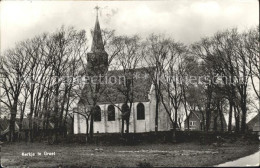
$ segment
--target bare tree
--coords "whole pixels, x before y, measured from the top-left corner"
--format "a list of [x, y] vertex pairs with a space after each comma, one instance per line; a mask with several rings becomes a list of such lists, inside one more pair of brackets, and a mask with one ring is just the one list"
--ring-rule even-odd
[[15, 141], [15, 122], [19, 100], [19, 97], [21, 93], [21, 91], [24, 85], [24, 80], [23, 80], [28, 74], [26, 73], [26, 69], [29, 63], [29, 62], [26, 58], [26, 54], [27, 54], [25, 50], [20, 43], [13, 49], [7, 50], [3, 55], [1, 59], [1, 76], [2, 74], [1, 83], [1, 87], [3, 88], [3, 92], [0, 100], [3, 104], [7, 106], [10, 110], [11, 118], [10, 116], [9, 135], [9, 140], [11, 141]]
[[[111, 103], [121, 111], [122, 126], [121, 133], [123, 136], [124, 132], [124, 124], [126, 121], [126, 133], [130, 132], [129, 131], [130, 114], [131, 112], [135, 97], [135, 90], [134, 88], [139, 84], [135, 82], [136, 72], [137, 74], [136, 69], [141, 66], [140, 65], [141, 59], [140, 46], [141, 46], [140, 42], [140, 38], [137, 36], [128, 37], [124, 36], [122, 36], [114, 38], [112, 45], [118, 50], [115, 51], [118, 51], [116, 57], [114, 58], [119, 70], [117, 75], [124, 78], [125, 80], [122, 85], [117, 85], [117, 91], [121, 94], [123, 95], [123, 102], [124, 102], [122, 107], [118, 106], [117, 103], [112, 100], [110, 100]], [[109, 97], [108, 94], [107, 97]]]
[[[153, 86], [154, 86], [156, 108], [155, 106], [155, 133], [159, 132], [158, 131], [159, 107], [161, 103], [160, 98], [160, 90], [162, 89], [161, 84], [160, 77], [162, 73], [162, 71], [166, 63], [165, 62], [164, 63], [166, 54], [169, 52], [168, 43], [169, 45], [169, 39], [164, 38], [162, 35], [159, 35], [151, 34], [148, 39], [144, 42], [142, 50], [143, 64], [143, 65], [146, 69], [148, 74], [152, 81]], [[151, 71], [150, 67], [154, 67]]]

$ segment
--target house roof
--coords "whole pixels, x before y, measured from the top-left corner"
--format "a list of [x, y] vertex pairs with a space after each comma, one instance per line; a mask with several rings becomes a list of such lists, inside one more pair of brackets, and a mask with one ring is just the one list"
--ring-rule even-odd
[[[108, 71], [106, 75], [106, 79], [105, 84], [101, 84], [100, 89], [100, 95], [96, 96], [98, 97], [98, 104], [112, 104], [124, 103], [126, 100], [126, 96], [127, 90], [129, 91], [126, 86], [127, 80], [132, 79], [131, 77], [133, 74], [133, 83], [132, 87], [133, 91], [133, 102], [148, 102], [149, 100], [148, 93], [149, 95], [152, 84], [152, 78], [150, 77], [151, 71], [152, 73], [154, 69], [153, 67], [149, 67], [147, 68], [142, 68], [123, 70], [118, 70]], [[85, 84], [79, 104], [89, 105], [93, 103], [93, 94], [94, 92], [93, 85], [89, 84]]]
[[[23, 130], [28, 129], [29, 129], [29, 118], [23, 118], [22, 123], [22, 129], [25, 129]], [[32, 118], [33, 123], [35, 123], [40, 127], [38, 128], [43, 128], [43, 121], [42, 123], [43, 119], [40, 119]], [[48, 128], [50, 129], [54, 128], [54, 124], [50, 122], [49, 123]], [[19, 121], [16, 122], [19, 123]]]
[[[195, 114], [196, 117], [200, 120], [202, 120], [202, 115], [200, 111], [190, 111]], [[190, 112], [189, 116], [191, 114]]]
[[247, 124], [247, 125], [249, 128], [253, 128], [256, 123], [258, 123], [259, 125], [260, 121], [260, 114], [258, 113], [257, 115], [250, 120]]
[[9, 123], [7, 119], [5, 118], [0, 118], [0, 130], [3, 131], [7, 129], [9, 125]]
[[[7, 134], [9, 131], [9, 123], [5, 130], [1, 131], [1, 135]], [[15, 132], [18, 132], [19, 131], [19, 127], [16, 121], [15, 124]]]
[[[202, 120], [202, 115], [200, 111], [196, 111], [192, 110], [192, 112], [191, 110], [188, 116], [190, 117], [191, 114], [194, 114], [197, 118], [198, 120]], [[186, 117], [185, 122], [187, 119]]]

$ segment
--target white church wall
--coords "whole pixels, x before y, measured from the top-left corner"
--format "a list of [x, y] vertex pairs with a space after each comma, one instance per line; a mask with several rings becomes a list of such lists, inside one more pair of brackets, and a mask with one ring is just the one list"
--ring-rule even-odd
[[93, 128], [93, 132], [96, 133], [104, 133], [104, 109], [102, 108], [104, 108], [101, 104], [100, 109], [101, 107], [101, 121], [94, 121]]
[[74, 113], [74, 134], [79, 134], [84, 133], [85, 135], [86, 131], [86, 122], [85, 118], [81, 115], [77, 113]]
[[135, 132], [139, 133], [144, 132], [150, 132], [150, 123], [149, 125], [150, 119], [150, 114], [151, 114], [149, 110], [150, 110], [149, 106], [149, 102], [141, 102], [144, 104], [145, 110], [145, 119], [143, 120], [137, 120], [137, 112], [136, 108], [139, 102], [134, 104], [135, 108], [135, 116], [136, 128]]
[[119, 129], [120, 125], [119, 127], [120, 123], [120, 114], [118, 108], [115, 107], [115, 121], [107, 121], [107, 109], [109, 105], [105, 105], [105, 117], [106, 115], [105, 120], [106, 118], [105, 129], [106, 129], [105, 132], [108, 133], [115, 133], [120, 132], [120, 127]]
[[[139, 102], [137, 102], [133, 103], [132, 110], [130, 115], [129, 132], [132, 133], [137, 132], [135, 133], [148, 132], [155, 131], [155, 109], [156, 105], [155, 98], [154, 94], [150, 94], [150, 101], [148, 102], [141, 102], [144, 104], [145, 108], [145, 119], [143, 120], [137, 120], [137, 106]], [[120, 133], [121, 131], [122, 124], [121, 116], [121, 112], [116, 106], [115, 109], [115, 121], [106, 121], [108, 120], [107, 109], [109, 105], [110, 104], [102, 104], [104, 105], [100, 105], [101, 111], [101, 121], [94, 121], [94, 133]], [[158, 131], [166, 131], [170, 130], [171, 126], [171, 123], [168, 115], [165, 110], [163, 105], [161, 103], [159, 106], [158, 127]], [[76, 114], [74, 114], [74, 132], [75, 134], [82, 133], [86, 133], [86, 122], [84, 117], [80, 115]], [[120, 107], [123, 105], [121, 102], [120, 104], [115, 105]], [[126, 122], [124, 126], [124, 132], [126, 129]], [[130, 106], [129, 103], [128, 106]]]
[[[135, 107], [135, 103], [133, 103], [132, 106], [130, 114], [129, 123], [129, 132], [132, 133], [135, 131], [135, 127], [134, 123], [135, 125], [134, 115]], [[124, 129], [126, 130], [126, 122], [125, 125]], [[130, 107], [130, 104], [127, 105]]]
[[166, 111], [163, 105], [161, 103], [159, 106], [158, 122], [158, 131], [168, 131], [169, 129], [168, 124], [169, 126], [168, 119], [169, 121], [169, 116]]
[[73, 114], [74, 116], [74, 123], [73, 121], [74, 125], [74, 132], [73, 130], [74, 134], [78, 134], [79, 132], [79, 124], [78, 120], [79, 114], [75, 113]]
[[[170, 130], [171, 126], [170, 118], [165, 109], [162, 103], [159, 104], [158, 121], [158, 131], [166, 131]], [[156, 98], [155, 94], [154, 87], [152, 87], [150, 93], [150, 102], [149, 106], [150, 114], [150, 121], [149, 123], [150, 127], [150, 131], [155, 131], [155, 124], [156, 102]]]
[[156, 106], [155, 95], [153, 94], [150, 95], [149, 110], [149, 121], [150, 119], [149, 126], [149, 131], [155, 131], [155, 115], [156, 111], [155, 113]]

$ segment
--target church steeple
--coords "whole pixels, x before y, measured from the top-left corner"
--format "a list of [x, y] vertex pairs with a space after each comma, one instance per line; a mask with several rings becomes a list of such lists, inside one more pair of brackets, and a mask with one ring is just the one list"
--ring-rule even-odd
[[91, 51], [87, 54], [87, 63], [88, 73], [91, 75], [103, 74], [107, 72], [108, 68], [108, 55], [105, 50], [103, 41], [102, 36], [102, 34], [99, 22], [98, 15], [98, 11], [99, 7], [95, 7], [95, 8], [97, 11], [96, 21], [93, 33], [93, 39], [91, 47]]
[[91, 49], [92, 52], [98, 52], [102, 51], [100, 52], [104, 51], [104, 46], [102, 38], [102, 33], [101, 31], [99, 22], [98, 17], [98, 13], [99, 7], [95, 7], [95, 8], [97, 11], [96, 20], [95, 27], [93, 33], [93, 39]]

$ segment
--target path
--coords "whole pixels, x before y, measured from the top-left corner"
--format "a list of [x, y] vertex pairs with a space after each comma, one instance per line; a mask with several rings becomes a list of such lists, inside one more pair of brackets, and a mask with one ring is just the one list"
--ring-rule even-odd
[[245, 157], [237, 159], [237, 160], [232, 161], [221, 164], [216, 166], [217, 167], [227, 167], [242, 166], [240, 167], [249, 166], [259, 166], [260, 162], [260, 153], [259, 153], [260, 151], [259, 151], [255, 153]]

